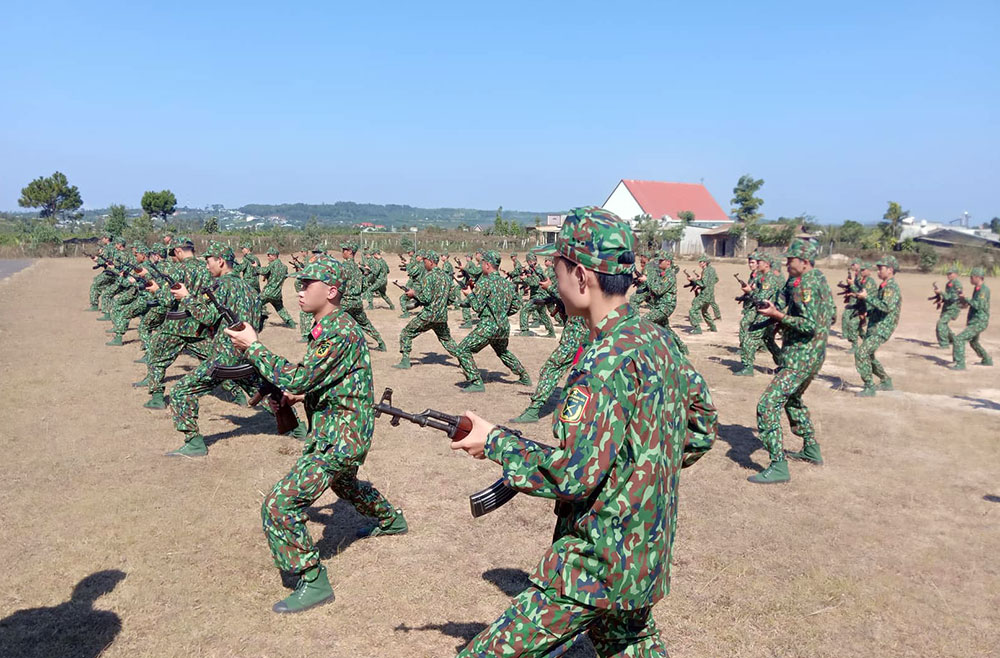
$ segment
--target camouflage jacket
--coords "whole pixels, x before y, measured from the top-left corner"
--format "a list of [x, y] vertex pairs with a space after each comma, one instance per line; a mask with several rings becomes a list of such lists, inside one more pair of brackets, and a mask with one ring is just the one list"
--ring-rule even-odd
[[[176, 282], [184, 284], [189, 293], [188, 297], [176, 303], [169, 291], [169, 286], [164, 285], [157, 296], [159, 300], [166, 301], [168, 310], [172, 308], [179, 311], [190, 311], [188, 306], [199, 291], [211, 284], [212, 278], [203, 260], [193, 257], [175, 264], [170, 275]], [[207, 335], [207, 329], [193, 316], [182, 319], [168, 320], [164, 323], [162, 330], [165, 334], [183, 337], [202, 337]]]
[[676, 307], [677, 290], [676, 273], [671, 267], [661, 271], [658, 265], [651, 270], [647, 271], [647, 279], [646, 284], [652, 297], [651, 304], [657, 308], [661, 308], [672, 309]]
[[[239, 320], [260, 331], [262, 311], [259, 295], [234, 271], [209, 280], [209, 287], [216, 286], [213, 294], [219, 304], [233, 312]], [[222, 314], [202, 291], [192, 295], [186, 306], [194, 318], [206, 328], [206, 333], [212, 337], [211, 358], [220, 365], [235, 365], [242, 361], [241, 355], [237, 352], [228, 336], [222, 330], [227, 324]]]
[[260, 297], [265, 300], [276, 299], [282, 299], [282, 285], [288, 273], [287, 266], [278, 258], [262, 268], [260, 274], [266, 279], [266, 283]]
[[782, 351], [783, 367], [801, 372], [818, 372], [825, 359], [831, 321], [835, 310], [832, 293], [824, 276], [820, 270], [812, 268], [799, 277], [789, 277], [780, 293], [777, 307], [783, 309], [785, 315], [780, 322], [782, 333]]
[[942, 309], [943, 310], [958, 303], [959, 299], [959, 293], [961, 293], [963, 289], [961, 280], [956, 278], [947, 282], [945, 286], [941, 291]]
[[875, 296], [869, 294], [865, 301], [868, 309], [868, 333], [877, 332], [885, 338], [889, 337], [898, 324], [901, 307], [901, 291], [894, 277], [880, 283]]
[[424, 275], [420, 289], [416, 291], [416, 299], [423, 305], [417, 317], [429, 324], [439, 324], [446, 323], [448, 319], [448, 305], [451, 288], [451, 280], [442, 268], [436, 267]]
[[256, 288], [261, 269], [260, 262], [254, 254], [248, 254], [242, 260], [235, 264], [234, 271], [246, 281], [250, 282], [252, 287]]
[[361, 271], [356, 262], [352, 259], [346, 259], [340, 262], [340, 266], [346, 277], [345, 291], [343, 291], [342, 306], [343, 310], [353, 310], [361, 308], [363, 305], [362, 294], [364, 286], [364, 279]]
[[503, 338], [509, 335], [510, 327], [509, 314], [515, 299], [517, 295], [513, 284], [498, 272], [495, 271], [480, 277], [475, 286], [474, 292], [469, 296], [468, 305], [480, 316], [480, 327], [494, 338]]
[[[877, 288], [873, 277], [861, 275], [860, 272], [849, 285], [849, 291], [856, 293], [866, 291], [869, 297], [874, 297], [877, 293]], [[867, 304], [865, 299], [859, 299], [853, 296], [845, 307], [854, 309], [857, 314], [863, 314], [867, 312]]]
[[649, 607], [668, 593], [672, 548], [676, 528], [678, 482], [684, 449], [707, 450], [715, 439], [718, 419], [706, 384], [662, 328], [639, 318], [637, 311], [627, 304], [614, 309], [595, 329], [594, 337], [569, 375], [566, 395], [552, 428], [558, 447], [536, 444], [505, 428], [497, 426], [487, 437], [486, 456], [502, 466], [505, 483], [517, 490], [557, 501], [555, 539], [530, 579], [536, 584], [591, 607], [629, 610]]
[[371, 444], [374, 425], [373, 379], [369, 352], [362, 331], [348, 314], [338, 309], [314, 323], [304, 357], [300, 363], [294, 364], [275, 354], [259, 342], [253, 343], [246, 352], [246, 359], [255, 366], [263, 377], [290, 394], [305, 394], [304, 404], [311, 433], [302, 454], [330, 451], [356, 465], [363, 463]]
[[[748, 282], [751, 288], [750, 298], [753, 302], [762, 301], [769, 301], [777, 305], [777, 301], [782, 292], [783, 281], [781, 275], [771, 269], [764, 275], [759, 274]], [[754, 318], [753, 323], [761, 323], [770, 322], [770, 319], [765, 316], [760, 315], [754, 305], [748, 302], [747, 305], [753, 310]]]
[[967, 325], [974, 329], [985, 330], [989, 324], [990, 310], [990, 289], [984, 284], [975, 287], [971, 298], [969, 298], [969, 309], [967, 319]]

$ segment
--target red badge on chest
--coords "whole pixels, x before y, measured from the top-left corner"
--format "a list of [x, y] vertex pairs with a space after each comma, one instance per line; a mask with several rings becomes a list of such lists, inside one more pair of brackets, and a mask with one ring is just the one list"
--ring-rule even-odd
[[313, 327], [311, 332], [310, 332], [313, 339], [317, 339], [322, 333], [322, 329], [319, 323], [315, 323]]

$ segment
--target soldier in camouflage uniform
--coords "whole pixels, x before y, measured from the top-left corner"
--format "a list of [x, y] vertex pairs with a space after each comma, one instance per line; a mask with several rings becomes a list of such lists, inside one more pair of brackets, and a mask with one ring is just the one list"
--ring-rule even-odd
[[547, 278], [543, 268], [538, 265], [536, 255], [530, 251], [526, 256], [527, 266], [522, 274], [522, 284], [527, 288], [528, 296], [528, 303], [524, 304], [519, 315], [520, 330], [517, 336], [528, 337], [536, 337], [530, 328], [532, 320], [537, 320], [547, 331], [546, 337], [555, 337], [554, 329], [551, 319], [545, 309], [545, 305], [537, 303], [549, 297], [550, 293], [541, 287], [541, 281]]
[[[147, 269], [146, 278], [152, 283], [146, 290], [149, 307], [141, 319], [138, 329], [142, 350], [147, 353], [154, 334], [163, 324], [166, 318], [166, 313], [172, 302], [172, 297], [169, 293], [169, 286], [163, 278], [153, 270], [154, 266], [166, 275], [171, 277], [173, 263], [168, 261], [167, 256], [168, 251], [165, 245], [161, 244], [150, 248], [149, 260], [152, 264]], [[132, 384], [136, 387], [148, 386], [148, 377]], [[144, 356], [139, 361], [144, 363], [148, 360]]]
[[[855, 366], [863, 381], [863, 389], [855, 395], [861, 397], [873, 397], [877, 390], [888, 391], [893, 390], [892, 382], [875, 355], [876, 350], [889, 339], [898, 324], [901, 307], [901, 292], [894, 276], [898, 264], [894, 256], [885, 256], [877, 262], [878, 276], [881, 281], [877, 293], [873, 297], [865, 290], [853, 295], [866, 302], [868, 318], [868, 329], [865, 337], [855, 352]], [[880, 382], [876, 387], [872, 373], [880, 378]]]
[[[406, 264], [400, 267], [405, 270], [407, 277], [407, 281], [405, 285], [407, 289], [417, 290], [421, 284], [421, 279], [426, 271], [424, 266], [422, 256], [412, 249], [409, 253], [410, 258]], [[399, 299], [400, 308], [402, 312], [399, 318], [406, 318], [410, 317], [410, 311], [413, 305], [411, 300], [404, 292]]]
[[373, 303], [374, 297], [377, 294], [385, 303], [389, 305], [389, 310], [395, 310], [395, 306], [387, 294], [387, 278], [389, 271], [388, 265], [382, 257], [381, 249], [372, 249], [370, 263], [371, 270], [367, 286], [364, 293], [364, 297], [368, 304], [368, 309], [374, 309]]
[[[112, 321], [112, 313], [115, 297], [125, 289], [127, 282], [121, 276], [110, 278], [109, 282], [103, 289], [100, 296], [100, 309], [104, 311], [103, 315], [99, 317], [97, 321]], [[127, 271], [132, 268], [134, 260], [130, 251], [127, 247], [127, 242], [124, 237], [118, 236], [114, 241], [114, 250], [111, 260], [111, 265], [118, 273]]]
[[973, 293], [971, 299], [967, 299], [963, 291], [958, 293], [959, 299], [967, 302], [969, 306], [966, 328], [957, 335], [949, 333], [949, 341], [953, 347], [953, 370], [964, 370], [966, 366], [965, 357], [965, 343], [969, 343], [980, 358], [983, 365], [989, 366], [993, 365], [992, 360], [981, 344], [979, 339], [981, 334], [988, 327], [990, 312], [990, 290], [985, 284], [985, 270], [981, 267], [973, 267], [970, 273], [970, 282], [973, 287]]
[[308, 265], [296, 276], [303, 281], [299, 304], [315, 315], [309, 343], [301, 363], [291, 364], [262, 345], [251, 328], [238, 333], [225, 329], [235, 345], [264, 377], [284, 391], [287, 403], [304, 402], [310, 430], [303, 454], [289, 472], [264, 499], [261, 510], [263, 526], [277, 568], [300, 576], [295, 592], [272, 607], [276, 613], [297, 613], [335, 599], [318, 551], [306, 527], [306, 511], [328, 488], [364, 515], [376, 518], [377, 524], [358, 533], [367, 537], [405, 533], [408, 528], [403, 514], [370, 485], [356, 476], [370, 449], [374, 426], [372, 369], [366, 339], [354, 320], [340, 309], [341, 291], [348, 281], [341, 264], [329, 258]]
[[441, 344], [450, 355], [458, 358], [458, 346], [452, 338], [448, 325], [448, 305], [452, 281], [442, 268], [437, 267], [439, 257], [434, 251], [429, 250], [423, 253], [422, 262], [426, 271], [422, 278], [419, 290], [408, 289], [405, 293], [409, 299], [415, 299], [421, 306], [420, 311], [403, 329], [400, 336], [400, 345], [401, 361], [393, 366], [404, 370], [411, 367], [409, 356], [412, 348], [413, 338], [426, 331], [433, 331]]
[[234, 272], [245, 281], [254, 293], [260, 293], [260, 279], [261, 265], [259, 260], [252, 252], [253, 246], [251, 242], [247, 241], [241, 244], [240, 250], [243, 257], [234, 267]]
[[665, 252], [661, 252], [649, 263], [655, 267], [648, 270], [642, 277], [648, 289], [651, 311], [645, 315], [645, 319], [658, 325], [669, 334], [683, 354], [688, 354], [688, 349], [669, 324], [669, 319], [676, 308], [677, 287], [676, 282], [676, 269], [673, 264], [673, 259], [671, 255]]
[[948, 281], [944, 289], [940, 291], [941, 307], [939, 319], [936, 325], [936, 336], [940, 349], [948, 348], [954, 335], [949, 327], [949, 323], [957, 318], [960, 312], [960, 299], [963, 295], [962, 284], [956, 268], [952, 267], [947, 270]]
[[671, 560], [677, 520], [678, 482], [681, 468], [709, 450], [716, 435], [718, 418], [705, 382], [661, 328], [642, 319], [625, 297], [632, 280], [634, 234], [627, 224], [605, 210], [591, 207], [572, 210], [556, 240], [558, 285], [569, 313], [589, 317], [592, 338], [570, 375], [567, 394], [552, 428], [558, 447], [536, 443], [507, 428], [495, 426], [467, 411], [474, 427], [467, 437], [451, 445], [475, 457], [487, 457], [502, 466], [504, 484], [527, 494], [555, 500], [556, 524], [553, 542], [530, 578], [530, 586], [515, 598], [510, 608], [471, 641], [459, 657], [561, 655], [579, 633], [587, 633], [599, 656], [666, 656], [666, 649], [653, 620], [652, 606], [669, 592]]
[[288, 273], [287, 266], [278, 258], [279, 254], [278, 250], [273, 247], [267, 250], [268, 263], [260, 272], [266, 282], [260, 296], [263, 306], [270, 303], [284, 323], [286, 327], [294, 328], [296, 324], [283, 305], [282, 290], [282, 285]]
[[463, 390], [467, 392], [483, 392], [485, 388], [473, 356], [487, 346], [491, 347], [500, 359], [519, 379], [520, 384], [531, 385], [530, 377], [519, 360], [509, 349], [510, 314], [514, 304], [516, 294], [513, 284], [498, 272], [500, 257], [496, 251], [488, 251], [482, 258], [482, 273], [466, 302], [479, 315], [480, 321], [458, 346], [458, 358], [468, 383]]
[[143, 280], [148, 280], [149, 274], [143, 264], [148, 256], [148, 250], [142, 243], [134, 246], [135, 258], [135, 266], [140, 270], [132, 272], [133, 276], [128, 277], [126, 286], [121, 294], [116, 298], [112, 313], [114, 339], [105, 344], [112, 346], [120, 346], [124, 344], [122, 340], [132, 318], [141, 317], [149, 310], [148, 303], [152, 297], [146, 292]]
[[[110, 277], [106, 275], [104, 269], [99, 269], [93, 280], [89, 293], [90, 311], [99, 311], [99, 300], [104, 287], [108, 285]], [[91, 259], [94, 263], [109, 262], [112, 258], [114, 248], [112, 244], [112, 236], [106, 232], [101, 237], [99, 241], [101, 248]]]
[[343, 292], [342, 309], [356, 321], [363, 332], [375, 340], [377, 344], [374, 351], [385, 352], [386, 346], [378, 330], [372, 325], [365, 312], [362, 298], [363, 282], [363, 276], [354, 259], [358, 248], [357, 244], [353, 242], [345, 242], [341, 244], [342, 254], [341, 269], [347, 277], [347, 284]]
[[718, 281], [718, 276], [707, 255], [699, 257], [699, 265], [702, 269], [700, 277], [693, 279], [699, 286], [689, 311], [689, 320], [693, 328], [691, 334], [701, 334], [700, 321], [703, 318], [708, 327], [709, 331], [716, 332], [717, 328], [708, 312], [709, 307], [715, 310], [716, 319], [720, 318], [715, 301], [715, 287]]
[[[211, 342], [207, 348], [206, 358], [191, 372], [186, 375], [171, 389], [170, 400], [175, 428], [183, 433], [185, 442], [183, 446], [166, 454], [170, 456], [197, 457], [207, 455], [207, 448], [198, 427], [199, 398], [227, 381], [232, 381], [251, 397], [255, 392], [254, 381], [249, 379], [235, 380], [223, 380], [212, 377], [209, 370], [215, 365], [226, 366], [238, 365], [242, 359], [222, 330], [227, 324], [223, 315], [201, 290], [190, 290], [183, 288], [173, 292], [173, 296], [183, 303], [194, 319], [207, 329]], [[259, 295], [233, 269], [237, 258], [229, 247], [214, 241], [204, 254], [208, 270], [213, 278], [212, 293], [219, 304], [233, 312], [239, 321], [260, 330], [261, 311]], [[306, 434], [303, 430], [298, 433], [303, 439]]]
[[[480, 278], [484, 275], [483, 268], [476, 261], [472, 254], [467, 254], [467, 259], [465, 264], [461, 268], [465, 275], [467, 286], [471, 285], [473, 289]], [[460, 303], [463, 322], [460, 324], [460, 328], [471, 328], [475, 326], [470, 305]], [[475, 256], [479, 256], [481, 252], [476, 252]], [[461, 303], [461, 296], [459, 293], [459, 300]]]
[[[850, 352], [854, 353], [862, 336], [862, 324], [866, 314], [866, 305], [864, 301], [853, 296], [845, 295], [845, 308], [841, 318], [841, 329], [843, 338], [851, 344]], [[870, 278], [863, 273], [864, 263], [858, 259], [853, 259], [849, 266], [846, 283], [846, 293], [858, 293], [870, 286], [874, 291], [874, 285]]]
[[776, 326], [769, 318], [758, 311], [756, 304], [765, 301], [776, 304], [783, 287], [783, 280], [777, 269], [775, 260], [760, 254], [756, 261], [758, 271], [743, 289], [744, 293], [749, 298], [744, 307], [753, 310], [749, 315], [749, 321], [740, 345], [742, 369], [733, 374], [740, 376], [751, 376], [755, 375], [754, 364], [757, 351], [764, 346], [768, 348], [776, 365], [781, 366], [781, 354], [775, 339]]
[[[744, 294], [735, 299], [741, 302], [742, 307], [741, 316], [738, 333], [738, 338], [741, 352], [747, 340], [747, 334], [749, 327], [756, 315], [756, 310], [744, 287]], [[758, 276], [757, 265], [761, 257], [755, 250], [748, 257], [748, 265], [750, 269], [749, 277], [747, 281], [748, 286], [753, 289], [755, 280]]]
[[[779, 371], [763, 393], [757, 407], [758, 436], [769, 453], [771, 463], [764, 471], [748, 478], [751, 483], [768, 484], [790, 481], [786, 457], [822, 465], [822, 458], [808, 410], [802, 398], [809, 385], [820, 370], [825, 359], [832, 315], [835, 309], [832, 293], [824, 276], [814, 265], [816, 254], [815, 246], [805, 240], [795, 239], [785, 254], [789, 276], [776, 305], [772, 302], [757, 312], [780, 325], [783, 339]], [[798, 452], [784, 451], [780, 418], [782, 409], [787, 414], [792, 432], [803, 439], [803, 450]]]
[[652, 278], [651, 274], [656, 274], [659, 268], [658, 264], [659, 258], [658, 254], [652, 260], [647, 254], [641, 254], [636, 269], [640, 274], [634, 282], [635, 290], [629, 302], [637, 308], [650, 301], [650, 293], [648, 285], [648, 281]]
[[583, 317], [579, 316], [572, 316], [567, 319], [558, 344], [542, 366], [539, 375], [538, 384], [527, 409], [510, 422], [530, 423], [539, 422], [541, 409], [548, 400], [562, 377], [576, 361], [582, 348], [589, 340], [589, 330]]

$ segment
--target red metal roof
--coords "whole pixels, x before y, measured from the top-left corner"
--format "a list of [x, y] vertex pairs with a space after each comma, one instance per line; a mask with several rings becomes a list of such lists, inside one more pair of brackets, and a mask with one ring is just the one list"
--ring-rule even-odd
[[624, 179], [622, 181], [645, 213], [655, 218], [660, 218], [666, 215], [677, 220], [679, 212], [690, 211], [694, 213], [696, 221], [730, 221], [728, 216], [702, 184], [647, 181]]

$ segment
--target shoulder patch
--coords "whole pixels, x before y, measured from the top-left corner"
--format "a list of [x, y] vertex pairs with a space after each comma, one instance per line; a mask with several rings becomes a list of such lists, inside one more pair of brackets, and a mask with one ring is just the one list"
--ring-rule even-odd
[[567, 423], [574, 424], [581, 420], [588, 404], [591, 398], [590, 392], [577, 387], [570, 391], [565, 400], [559, 418], [560, 420]]
[[324, 358], [329, 355], [332, 348], [332, 341], [325, 341], [316, 349], [315, 354], [316, 358]]
[[812, 295], [811, 294], [811, 288], [802, 288], [802, 297], [803, 303], [810, 303]]

